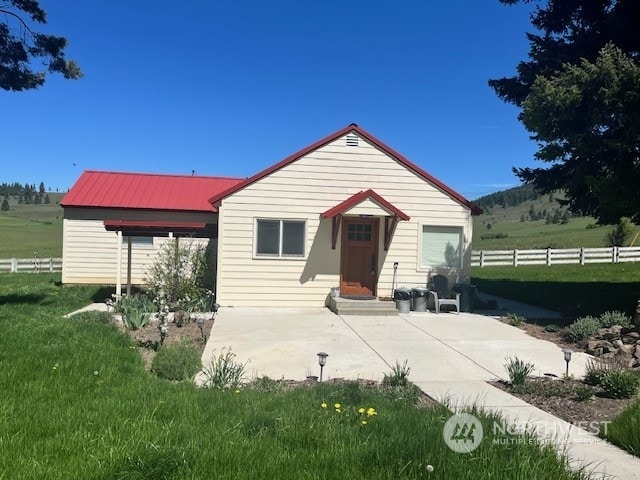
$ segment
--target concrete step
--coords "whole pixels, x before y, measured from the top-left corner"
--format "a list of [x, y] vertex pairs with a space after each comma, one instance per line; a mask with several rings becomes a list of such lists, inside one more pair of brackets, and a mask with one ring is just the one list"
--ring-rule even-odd
[[337, 297], [335, 298], [331, 297], [329, 306], [330, 310], [337, 314], [342, 315], [377, 316], [397, 316], [399, 313], [393, 301], [381, 301], [377, 299], [357, 300]]

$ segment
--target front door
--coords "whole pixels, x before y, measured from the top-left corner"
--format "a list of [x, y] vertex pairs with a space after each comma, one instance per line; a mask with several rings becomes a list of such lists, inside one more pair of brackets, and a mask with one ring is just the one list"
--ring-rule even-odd
[[342, 218], [340, 291], [341, 295], [354, 296], [376, 296], [377, 275], [379, 222], [377, 218]]

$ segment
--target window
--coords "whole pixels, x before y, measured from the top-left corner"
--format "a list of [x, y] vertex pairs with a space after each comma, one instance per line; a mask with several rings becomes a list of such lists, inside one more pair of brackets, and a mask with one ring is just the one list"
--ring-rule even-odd
[[436, 226], [430, 226], [424, 225], [422, 228], [421, 251], [421, 267], [441, 267], [462, 268], [463, 236], [463, 232], [462, 227]]
[[[149, 236], [132, 236], [131, 238], [132, 242], [132, 246], [149, 246], [149, 247], [153, 246], [153, 237]], [[122, 235], [122, 241], [123, 245], [127, 245], [129, 236]]]
[[256, 256], [279, 257], [304, 257], [305, 253], [305, 222], [292, 220], [270, 220], [260, 219], [256, 221]]

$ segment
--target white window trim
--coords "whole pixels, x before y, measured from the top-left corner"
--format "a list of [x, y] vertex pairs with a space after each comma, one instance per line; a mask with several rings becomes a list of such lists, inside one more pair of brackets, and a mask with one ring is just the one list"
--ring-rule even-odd
[[[446, 224], [425, 222], [419, 224], [418, 233], [417, 260], [417, 272], [430, 272], [439, 269], [451, 269], [464, 270], [465, 255], [466, 245], [465, 226], [460, 224]], [[423, 235], [424, 227], [435, 227], [456, 228], [460, 230], [461, 240], [461, 262], [459, 267], [429, 266], [423, 265], [422, 250], [423, 252]]]
[[[253, 252], [253, 259], [258, 260], [306, 260], [308, 255], [307, 248], [307, 219], [299, 218], [283, 218], [257, 217], [254, 220], [252, 254]], [[279, 252], [277, 255], [265, 254], [257, 254], [258, 221], [278, 221], [280, 226], [279, 235]], [[300, 222], [304, 224], [303, 233], [303, 255], [282, 255], [283, 239], [283, 222]]]

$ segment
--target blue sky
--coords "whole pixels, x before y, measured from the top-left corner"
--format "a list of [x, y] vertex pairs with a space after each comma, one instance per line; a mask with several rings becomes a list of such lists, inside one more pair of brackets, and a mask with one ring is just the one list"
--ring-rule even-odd
[[142, 0], [40, 0], [49, 17], [43, 30], [69, 38], [68, 57], [78, 61], [86, 77], [74, 83], [52, 75], [40, 90], [17, 93], [0, 91], [0, 107], [5, 119], [0, 133], [2, 164], [0, 182], [44, 183], [53, 190], [69, 188], [84, 169], [176, 173], [248, 177], [353, 121], [456, 190], [471, 199], [518, 184], [511, 166], [531, 166], [535, 145], [517, 119], [517, 109], [501, 102], [487, 85], [487, 79], [513, 75], [517, 61], [525, 59], [528, 48], [524, 31], [531, 31], [527, 7], [505, 7], [496, 0], [460, 0], [456, 2], [357, 0], [340, 1], [234, 0], [173, 2]]

